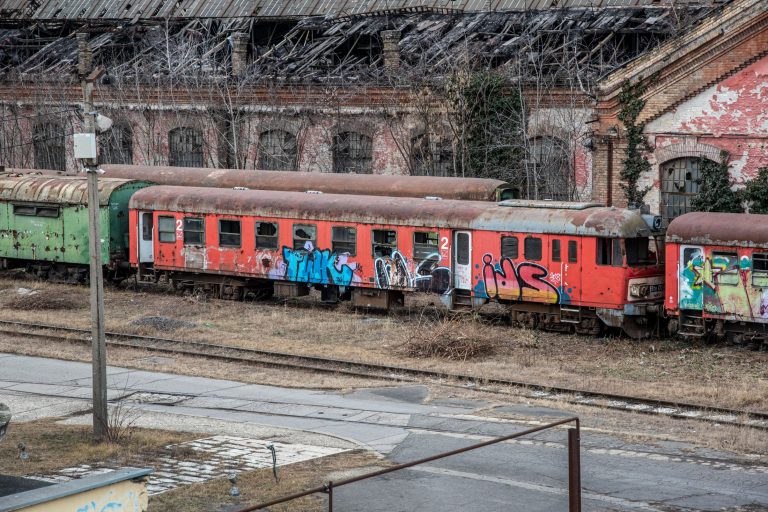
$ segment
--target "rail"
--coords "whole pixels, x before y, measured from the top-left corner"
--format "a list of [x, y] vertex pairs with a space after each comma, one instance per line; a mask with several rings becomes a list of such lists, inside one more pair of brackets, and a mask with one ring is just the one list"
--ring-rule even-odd
[[572, 417], [532, 428], [506, 436], [496, 438], [462, 448], [442, 453], [350, 478], [337, 481], [329, 481], [324, 485], [265, 502], [238, 510], [237, 512], [250, 512], [281, 504], [314, 494], [322, 493], [328, 495], [328, 512], [333, 512], [333, 493], [336, 488], [430, 462], [514, 439], [569, 423], [575, 423], [574, 427], [568, 429], [568, 477], [569, 512], [581, 512], [580, 430], [580, 422], [578, 417]]

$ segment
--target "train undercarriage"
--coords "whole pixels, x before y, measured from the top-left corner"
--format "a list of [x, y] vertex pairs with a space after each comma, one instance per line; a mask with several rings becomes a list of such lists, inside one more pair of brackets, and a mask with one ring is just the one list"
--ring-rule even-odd
[[700, 311], [688, 311], [682, 310], [679, 317], [672, 318], [669, 322], [669, 334], [675, 334], [688, 339], [700, 339], [710, 342], [724, 341], [729, 344], [742, 345], [754, 350], [768, 350], [768, 324], [748, 321], [740, 321], [711, 318], [704, 318]]

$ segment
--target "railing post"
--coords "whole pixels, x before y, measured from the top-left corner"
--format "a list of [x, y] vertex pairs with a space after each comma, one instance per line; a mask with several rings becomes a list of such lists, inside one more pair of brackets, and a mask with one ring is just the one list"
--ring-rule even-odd
[[327, 485], [328, 501], [328, 512], [333, 512], [333, 482], [329, 481]]
[[568, 429], [568, 462], [569, 484], [569, 512], [581, 512], [581, 486], [580, 463], [580, 431], [578, 422], [576, 428], [572, 428]]

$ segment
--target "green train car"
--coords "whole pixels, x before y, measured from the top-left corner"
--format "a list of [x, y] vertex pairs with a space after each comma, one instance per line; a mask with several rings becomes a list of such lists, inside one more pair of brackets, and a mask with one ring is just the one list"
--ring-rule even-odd
[[[88, 236], [87, 179], [83, 177], [37, 177], [0, 178], [0, 262], [4, 268], [23, 268], [46, 279], [68, 282], [84, 282], [88, 280], [89, 251]], [[102, 260], [105, 267], [105, 277], [118, 278], [129, 274], [128, 253], [128, 205], [130, 197], [139, 189], [152, 185], [150, 182], [124, 179], [100, 178], [99, 183], [99, 196]]]

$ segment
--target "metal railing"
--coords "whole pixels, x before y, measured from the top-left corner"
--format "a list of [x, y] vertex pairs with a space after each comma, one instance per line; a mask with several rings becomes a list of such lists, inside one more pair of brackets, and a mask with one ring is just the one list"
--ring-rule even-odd
[[568, 429], [568, 478], [569, 512], [581, 512], [580, 436], [580, 423], [578, 417], [571, 417], [512, 434], [443, 453], [386, 468], [381, 470], [338, 481], [329, 481], [324, 485], [241, 509], [236, 512], [251, 512], [318, 493], [328, 494], [328, 511], [333, 512], [333, 493], [336, 488], [441, 459], [521, 437], [569, 423], [574, 423], [575, 427]]

